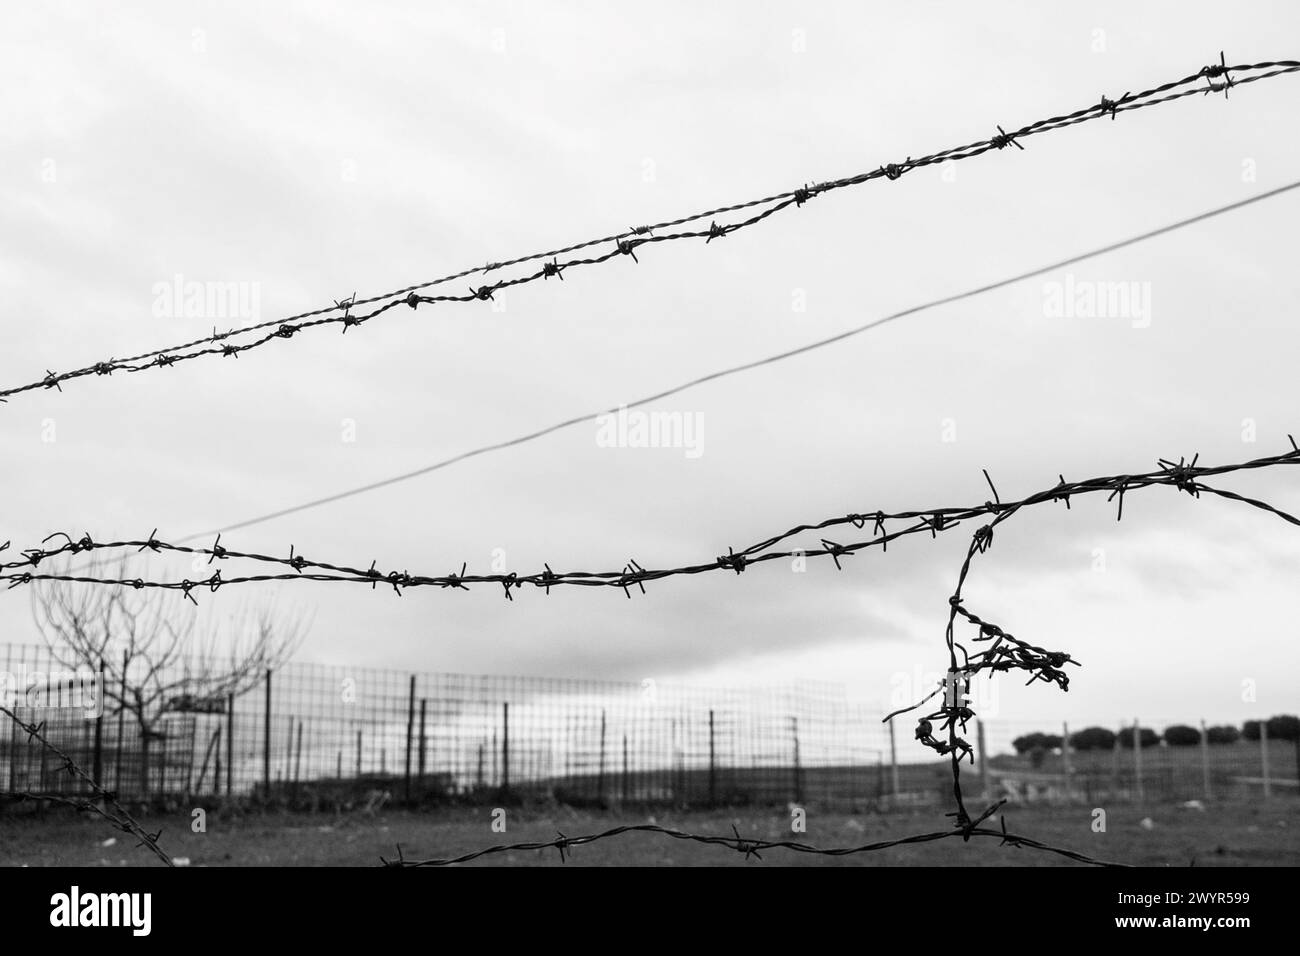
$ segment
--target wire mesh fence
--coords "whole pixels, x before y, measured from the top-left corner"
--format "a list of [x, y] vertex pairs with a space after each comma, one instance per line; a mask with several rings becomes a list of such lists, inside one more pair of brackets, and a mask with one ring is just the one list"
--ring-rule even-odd
[[[425, 673], [290, 663], [264, 676], [255, 688], [239, 696], [207, 697], [200, 685], [174, 695], [145, 717], [114, 705], [113, 693], [131, 699], [131, 687], [96, 687], [100, 674], [62, 670], [42, 646], [0, 644], [0, 667], [17, 693], [14, 710], [23, 721], [42, 724], [45, 736], [122, 797], [153, 798], [205, 795], [274, 797], [313, 802], [354, 799], [375, 790], [399, 801], [549, 798], [575, 804], [620, 802], [694, 804], [852, 800], [884, 792], [881, 713], [833, 685], [808, 682], [761, 689], [724, 689], [623, 682]], [[12, 793], [77, 793], [80, 783], [54, 771], [43, 748], [14, 727], [0, 741], [0, 788]]]
[[1236, 802], [1271, 797], [1300, 797], [1300, 739], [1270, 737], [1268, 728], [1273, 721], [1250, 721], [1244, 736], [1235, 725], [1210, 727], [1200, 720], [1144, 719], [1095, 725], [1082, 730], [1022, 721], [992, 721], [988, 727], [989, 756], [979, 764], [980, 781], [989, 797], [1016, 803], [1073, 803], [1104, 804], [1120, 802]]
[[[879, 708], [833, 684], [806, 682], [767, 688], [710, 688], [626, 682], [424, 673], [291, 663], [269, 674], [243, 695], [208, 697], [198, 683], [142, 715], [117, 706], [96, 672], [67, 672], [40, 645], [0, 644], [0, 670], [15, 713], [122, 799], [257, 798], [319, 807], [392, 801], [410, 803], [552, 800], [573, 805], [634, 804], [688, 806], [783, 804], [847, 807], [935, 806], [948, 798], [949, 777], [916, 740], [894, 740]], [[1268, 795], [1299, 796], [1300, 746], [1289, 740], [1265, 739], [1177, 746], [1163, 740], [1134, 748], [1132, 727], [1117, 723], [1100, 744], [1061, 727], [1035, 746], [1013, 746], [1046, 729], [1035, 723], [995, 720], [979, 725], [977, 776], [985, 797], [1014, 803], [1249, 799]], [[11, 723], [0, 739], [0, 790], [9, 794], [87, 796], [89, 783], [65, 773], [46, 747]], [[1142, 723], [1161, 730], [1178, 721]], [[132, 698], [127, 685], [115, 689], [118, 697]]]

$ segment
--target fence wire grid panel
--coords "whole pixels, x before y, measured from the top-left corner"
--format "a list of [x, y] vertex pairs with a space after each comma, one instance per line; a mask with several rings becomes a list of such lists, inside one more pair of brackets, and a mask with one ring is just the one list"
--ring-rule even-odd
[[[124, 798], [213, 795], [290, 797], [309, 801], [376, 790], [395, 800], [551, 798], [571, 803], [629, 802], [687, 804], [817, 801], [849, 802], [878, 797], [886, 784], [887, 735], [879, 708], [857, 700], [835, 685], [809, 682], [759, 689], [711, 689], [661, 684], [403, 672], [295, 663], [284, 666], [239, 697], [206, 698], [202, 687], [174, 696], [144, 730], [132, 713], [117, 711], [111, 699], [101, 717], [89, 719], [57, 676], [61, 669], [41, 646], [0, 645], [2, 668], [21, 682], [36, 674], [47, 686], [42, 707], [16, 706], [23, 721], [44, 723], [44, 735]], [[8, 792], [78, 793], [79, 782], [54, 772], [43, 747], [14, 728], [0, 740], [0, 782]]]
[[[42, 645], [0, 644], [0, 664], [22, 720], [43, 725], [43, 735], [120, 798], [141, 800], [212, 796], [285, 800], [320, 806], [550, 799], [573, 805], [637, 804], [683, 806], [799, 804], [854, 809], [941, 805], [947, 798], [949, 777], [916, 740], [892, 739], [882, 709], [834, 684], [801, 682], [779, 687], [730, 689], [546, 678], [423, 673], [290, 662], [238, 697], [206, 698], [200, 685], [174, 696], [142, 726], [135, 716], [109, 702], [98, 717], [88, 717], [67, 677]], [[1040, 721], [993, 719], [979, 725], [984, 741], [976, 774], [983, 797], [1025, 803], [1243, 800], [1267, 794], [1300, 796], [1300, 744], [1285, 739], [1132, 747], [1132, 723], [1097, 721], [1115, 734], [1113, 744], [1087, 749], [1058, 746], [1017, 753], [1012, 741], [1045, 730], [1066, 737], [1070, 729]], [[48, 750], [12, 723], [0, 740], [0, 791], [11, 794], [84, 795], [88, 785], [62, 771]], [[41, 681], [40, 706], [24, 706], [25, 688]], [[1159, 731], [1187, 720], [1143, 720], [1141, 726]]]

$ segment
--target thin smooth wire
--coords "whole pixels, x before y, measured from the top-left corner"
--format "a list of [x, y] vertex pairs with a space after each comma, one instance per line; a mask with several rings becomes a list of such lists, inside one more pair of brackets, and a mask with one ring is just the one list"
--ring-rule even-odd
[[720, 379], [796, 357], [845, 340], [903, 318], [964, 300], [1152, 239], [1287, 193], [1300, 187], [1298, 180], [1278, 187], [1055, 262], [950, 295], [930, 300], [824, 338], [756, 360], [718, 370], [624, 404], [569, 418], [510, 439], [477, 447], [420, 468], [234, 523], [188, 535], [177, 540], [182, 543], [248, 527], [380, 489], [437, 471], [476, 457], [527, 443], [603, 415], [616, 413], [620, 408], [636, 408]]

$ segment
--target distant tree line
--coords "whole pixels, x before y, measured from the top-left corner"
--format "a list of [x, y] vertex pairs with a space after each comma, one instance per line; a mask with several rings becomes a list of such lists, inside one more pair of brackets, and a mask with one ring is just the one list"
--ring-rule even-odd
[[[1085, 728], [1070, 735], [1070, 748], [1079, 751], [1114, 749], [1117, 741], [1122, 748], [1132, 749], [1134, 745], [1133, 728], [1125, 728], [1121, 733], [1099, 726]], [[1194, 746], [1201, 744], [1201, 730], [1192, 726], [1177, 724], [1166, 727], [1162, 735], [1147, 727], [1139, 727], [1137, 733], [1139, 745], [1145, 749], [1163, 742], [1171, 747]], [[1261, 734], [1261, 720], [1248, 720], [1239, 729], [1231, 725], [1219, 725], [1206, 728], [1206, 736], [1209, 744], [1232, 744], [1241, 739], [1259, 742]], [[1018, 754], [1042, 753], [1063, 748], [1063, 736], [1034, 732], [1017, 737], [1012, 744]], [[1277, 715], [1264, 722], [1269, 740], [1300, 741], [1300, 717], [1293, 715]]]

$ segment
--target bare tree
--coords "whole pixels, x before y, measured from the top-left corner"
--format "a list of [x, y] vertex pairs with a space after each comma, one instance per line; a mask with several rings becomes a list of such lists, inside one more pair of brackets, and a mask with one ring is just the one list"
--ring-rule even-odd
[[[66, 669], [99, 672], [105, 716], [128, 713], [138, 727], [141, 744], [140, 789], [146, 796], [150, 789], [150, 741], [165, 736], [158, 726], [166, 713], [178, 711], [223, 712], [227, 697], [240, 695], [289, 658], [301, 642], [307, 628], [298, 615], [277, 616], [273, 605], [242, 608], [225, 621], [200, 628], [198, 609], [166, 591], [125, 587], [91, 587], [54, 580], [33, 584], [32, 609], [37, 628], [55, 661]], [[116, 566], [116, 577], [126, 580], [124, 561]]]

